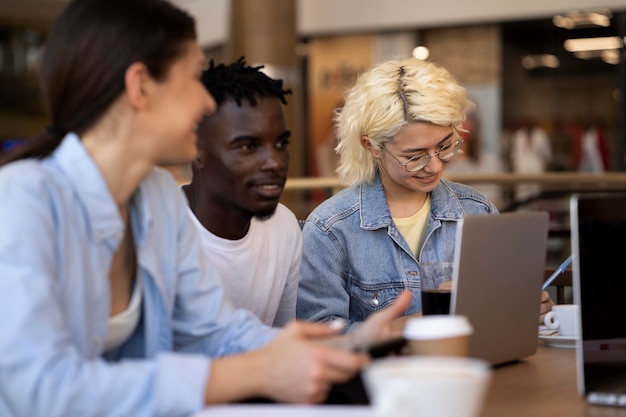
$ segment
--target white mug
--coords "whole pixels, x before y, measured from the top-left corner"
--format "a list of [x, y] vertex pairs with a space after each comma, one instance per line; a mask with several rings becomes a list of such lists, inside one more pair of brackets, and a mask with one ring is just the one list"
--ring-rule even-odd
[[546, 314], [544, 318], [544, 323], [548, 328], [559, 331], [559, 336], [570, 337], [578, 337], [578, 321], [579, 319], [578, 306], [574, 304], [565, 304], [561, 305], [557, 305], [553, 306], [551, 311]]
[[416, 356], [388, 357], [373, 361], [363, 370], [364, 383], [370, 397], [375, 414], [379, 417], [406, 417], [423, 416], [446, 417], [477, 417], [481, 415], [484, 401], [487, 393], [491, 377], [491, 368], [486, 361], [473, 358], [445, 356]]

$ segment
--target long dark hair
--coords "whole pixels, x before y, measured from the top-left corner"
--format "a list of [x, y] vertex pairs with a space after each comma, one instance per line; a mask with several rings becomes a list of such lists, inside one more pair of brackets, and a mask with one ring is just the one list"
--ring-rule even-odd
[[143, 62], [156, 80], [164, 79], [172, 62], [183, 54], [188, 41], [196, 39], [195, 22], [191, 16], [164, 0], [73, 0], [64, 10], [57, 20], [46, 41], [42, 58], [40, 75], [44, 101], [50, 118], [50, 124], [46, 131], [0, 159], [0, 166], [9, 162], [30, 157], [42, 158], [54, 151], [66, 133], [74, 132], [80, 135], [95, 124], [124, 90], [124, 79], [127, 68], [134, 62]]

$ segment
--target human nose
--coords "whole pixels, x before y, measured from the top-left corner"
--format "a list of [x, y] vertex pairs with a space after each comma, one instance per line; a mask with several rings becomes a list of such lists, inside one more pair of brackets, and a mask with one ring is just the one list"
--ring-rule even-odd
[[264, 152], [262, 163], [262, 168], [268, 170], [281, 170], [285, 168], [287, 163], [286, 161], [286, 157], [283, 151], [280, 150], [273, 146], [269, 147], [265, 153]]
[[429, 154], [425, 155], [426, 160], [427, 159], [425, 164], [423, 168], [421, 169], [432, 168], [431, 162], [434, 160], [438, 162], [441, 166], [443, 163], [439, 157], [439, 151], [438, 151], [431, 154]]

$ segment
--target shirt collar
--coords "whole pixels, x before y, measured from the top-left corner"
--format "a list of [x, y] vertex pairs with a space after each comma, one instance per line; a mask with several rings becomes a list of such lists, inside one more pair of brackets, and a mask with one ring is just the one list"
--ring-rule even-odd
[[68, 133], [51, 157], [52, 161], [56, 163], [72, 188], [76, 198], [83, 207], [89, 220], [89, 231], [93, 239], [97, 241], [114, 237], [121, 238], [124, 226], [116, 203], [99, 169], [82, 144], [78, 136], [73, 133]]
[[[361, 183], [360, 188], [361, 227], [365, 229], [375, 229], [389, 226], [392, 220], [386, 200], [380, 176], [377, 173], [371, 183]], [[431, 210], [434, 217], [440, 219], [460, 219], [464, 217], [464, 211], [458, 198], [450, 187], [448, 180], [442, 179], [438, 185], [431, 193]]]
[[365, 229], [375, 229], [389, 226], [392, 221], [391, 215], [387, 204], [385, 195], [380, 177], [377, 173], [371, 182], [366, 182], [361, 184], [359, 193], [360, 201], [361, 227]]

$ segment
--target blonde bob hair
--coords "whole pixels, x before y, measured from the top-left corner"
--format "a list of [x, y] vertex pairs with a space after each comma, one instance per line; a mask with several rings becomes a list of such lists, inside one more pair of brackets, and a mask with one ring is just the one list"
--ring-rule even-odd
[[379, 147], [386, 142], [391, 141], [402, 127], [410, 123], [430, 123], [442, 126], [453, 126], [460, 131], [465, 117], [465, 110], [470, 104], [465, 88], [460, 85], [447, 70], [431, 63], [411, 58], [404, 60], [394, 60], [383, 63], [361, 75], [355, 85], [347, 92], [343, 106], [335, 115], [336, 131], [338, 144], [335, 149], [341, 158], [337, 171], [341, 182], [349, 185], [372, 181], [379, 166], [362, 142], [362, 136], [368, 136], [372, 144]]

